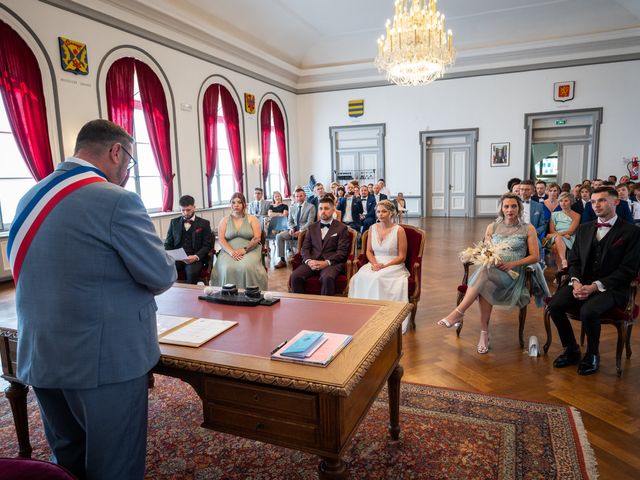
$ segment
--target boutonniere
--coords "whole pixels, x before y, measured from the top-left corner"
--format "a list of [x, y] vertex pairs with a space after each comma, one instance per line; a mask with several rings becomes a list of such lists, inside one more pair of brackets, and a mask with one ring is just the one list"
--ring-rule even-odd
[[197, 229], [196, 227], [196, 233], [200, 233], [204, 230], [203, 229], [202, 227], [198, 227]]
[[622, 237], [620, 238], [614, 242], [612, 246], [615, 247], [623, 246], [624, 245], [624, 241]]

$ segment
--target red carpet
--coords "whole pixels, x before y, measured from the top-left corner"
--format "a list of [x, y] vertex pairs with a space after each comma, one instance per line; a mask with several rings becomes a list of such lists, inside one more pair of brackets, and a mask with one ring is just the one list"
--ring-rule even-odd
[[[352, 479], [445, 479], [449, 480], [490, 479], [595, 479], [597, 475], [594, 458], [578, 413], [573, 407], [537, 403], [412, 384], [402, 383], [401, 440], [393, 443], [387, 433], [388, 413], [385, 394], [376, 402], [344, 454]], [[315, 456], [207, 430], [201, 428], [201, 402], [189, 386], [171, 378], [156, 375], [156, 387], [150, 391], [150, 430], [147, 461], [147, 478], [155, 480], [173, 479], [315, 479], [318, 461]], [[0, 398], [0, 456], [17, 456], [17, 444], [8, 400]], [[34, 458], [47, 459], [49, 453], [43, 434], [35, 398], [30, 393], [29, 410]]]

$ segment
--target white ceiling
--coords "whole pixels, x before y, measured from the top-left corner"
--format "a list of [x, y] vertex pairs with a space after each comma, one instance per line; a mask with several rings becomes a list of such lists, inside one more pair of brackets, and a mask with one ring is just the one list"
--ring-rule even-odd
[[[384, 30], [385, 20], [393, 15], [393, 0], [104, 0], [110, 3], [162, 23], [173, 30], [219, 47], [225, 45], [236, 54], [273, 68], [274, 74], [282, 76], [287, 71], [293, 87], [300, 89], [328, 86], [341, 86], [382, 80], [371, 63], [376, 52], [376, 39]], [[453, 29], [454, 45], [458, 51], [458, 60], [452, 72], [476, 72], [554, 63], [640, 55], [640, 0], [441, 0], [437, 7], [446, 14], [446, 28]]]

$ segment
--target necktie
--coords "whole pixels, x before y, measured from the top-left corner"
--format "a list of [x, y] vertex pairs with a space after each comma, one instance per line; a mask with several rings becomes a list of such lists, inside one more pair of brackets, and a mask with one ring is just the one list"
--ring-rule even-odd
[[596, 227], [600, 228], [603, 227], [611, 227], [613, 226], [609, 223], [604, 222], [602, 223], [596, 223]]
[[300, 225], [300, 221], [302, 206], [302, 204], [301, 203], [298, 207], [297, 213], [296, 216], [296, 226], [299, 227]]

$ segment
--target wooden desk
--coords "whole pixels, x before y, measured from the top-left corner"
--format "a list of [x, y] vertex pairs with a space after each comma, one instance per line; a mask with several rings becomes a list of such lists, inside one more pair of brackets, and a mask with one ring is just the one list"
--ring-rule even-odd
[[[161, 344], [162, 357], [153, 372], [179, 378], [190, 384], [202, 399], [204, 427], [315, 454], [320, 457], [319, 478], [344, 478], [348, 476], [345, 464], [341, 457], [344, 449], [381, 389], [388, 381], [390, 414], [390, 435], [396, 440], [399, 436], [399, 396], [402, 367], [398, 364], [402, 353], [401, 322], [410, 311], [410, 304], [278, 293], [283, 299], [273, 307], [230, 307], [196, 300], [201, 288], [177, 285], [157, 298], [159, 313], [236, 320], [238, 325], [197, 349]], [[271, 350], [283, 340], [291, 337], [303, 328], [351, 334], [355, 339], [325, 368], [272, 361], [269, 357]], [[3, 364], [3, 377], [11, 383], [6, 392], [11, 405], [19, 441], [20, 456], [30, 456], [26, 407], [27, 388], [15, 379], [16, 326], [3, 322], [0, 326], [0, 352]]]

